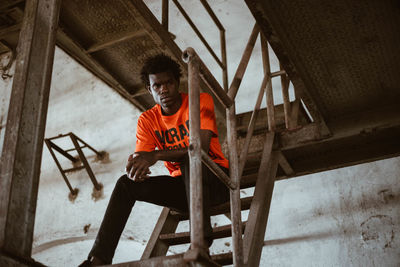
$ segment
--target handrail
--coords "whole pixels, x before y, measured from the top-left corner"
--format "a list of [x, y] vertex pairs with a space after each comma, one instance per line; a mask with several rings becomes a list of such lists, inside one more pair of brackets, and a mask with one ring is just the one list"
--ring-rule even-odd
[[[228, 142], [231, 148], [229, 156], [230, 162], [230, 178], [226, 176], [201, 148], [200, 139], [200, 83], [199, 79], [205, 67], [196, 53], [193, 48], [187, 48], [182, 55], [183, 60], [188, 64], [189, 100], [189, 125], [190, 131], [189, 148], [190, 170], [190, 177], [196, 177], [196, 179], [190, 179], [190, 225], [191, 229], [190, 233], [192, 249], [205, 249], [204, 242], [203, 208], [202, 171], [201, 160], [205, 160], [205, 165], [209, 167], [211, 171], [217, 172], [217, 177], [221, 179], [230, 190], [231, 213], [232, 227], [233, 253], [233, 262], [235, 266], [243, 266], [243, 242], [242, 237], [243, 231], [241, 217], [240, 182], [238, 163], [236, 137], [236, 118], [234, 101], [230, 105], [226, 105], [227, 112]], [[232, 101], [222, 89], [212, 90], [214, 94], [220, 93], [219, 97]]]
[[199, 65], [199, 74], [200, 76], [209, 88], [210, 89], [225, 108], [229, 108], [233, 103], [232, 99], [231, 99], [219, 84], [216, 80], [212, 74], [208, 69], [202, 60], [198, 57], [196, 51], [195, 53], [194, 49], [189, 47], [183, 53], [183, 59], [185, 62], [189, 62], [189, 57], [192, 56], [196, 56], [197, 57], [197, 61]]
[[201, 152], [200, 131], [200, 92], [199, 61], [193, 49], [186, 49], [183, 54], [183, 59], [188, 65], [188, 77], [189, 99], [189, 127], [190, 131], [189, 140], [189, 151], [188, 151], [190, 163], [190, 177], [196, 177], [196, 179], [190, 179], [190, 210], [190, 230], [191, 249], [204, 249], [205, 247], [203, 217], [203, 199], [202, 170]]
[[229, 89], [228, 94], [232, 99], [235, 99], [237, 93], [242, 80], [246, 69], [253, 49], [258, 35], [259, 33], [259, 27], [255, 24], [252, 31], [245, 49], [242, 56], [241, 60], [239, 64], [236, 72], [232, 81]]
[[215, 162], [211, 159], [207, 153], [202, 150], [201, 152], [202, 160], [203, 163], [220, 179], [220, 181], [224, 183], [228, 188], [233, 190], [237, 188], [237, 184], [236, 184], [231, 180], [229, 176], [225, 174]]
[[[225, 30], [222, 24], [206, 0], [199, 0], [219, 30], [220, 36], [221, 58], [220, 60], [214, 51], [189, 16], [181, 5], [178, 0], [173, 0], [174, 3], [183, 16], [192, 28], [196, 34], [205, 46], [222, 70], [222, 75], [223, 87], [225, 91], [228, 91], [228, 77], [227, 64], [226, 45]], [[164, 28], [168, 31], [168, 14], [169, 10], [168, 5], [168, 0], [162, 0], [162, 24]]]
[[206, 47], [207, 49], [215, 60], [220, 66], [223, 70], [226, 67], [220, 60], [208, 43], [205, 39], [204, 37], [195, 25], [189, 16], [177, 0], [172, 0], [189, 24]]
[[248, 127], [245, 140], [244, 145], [240, 154], [239, 160], [240, 164], [239, 169], [239, 174], [240, 178], [242, 176], [247, 157], [250, 144], [251, 138], [253, 134], [258, 113], [260, 109], [261, 104], [263, 97], [264, 92], [267, 86], [268, 82], [270, 82], [268, 75], [269, 74], [265, 74], [262, 83], [260, 87], [259, 92], [255, 106], [252, 113], [250, 121]]

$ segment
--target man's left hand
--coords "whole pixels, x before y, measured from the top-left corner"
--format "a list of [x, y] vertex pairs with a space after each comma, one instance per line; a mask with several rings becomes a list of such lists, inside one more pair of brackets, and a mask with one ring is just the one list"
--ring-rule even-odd
[[130, 155], [126, 166], [126, 170], [128, 177], [136, 181], [140, 181], [148, 177], [149, 172], [150, 174], [149, 167], [155, 164], [157, 160], [154, 152], [137, 152], [135, 153]]

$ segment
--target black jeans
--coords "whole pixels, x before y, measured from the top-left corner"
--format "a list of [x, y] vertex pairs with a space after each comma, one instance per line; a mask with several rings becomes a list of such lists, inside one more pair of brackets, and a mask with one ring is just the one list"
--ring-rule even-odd
[[[132, 208], [136, 201], [143, 201], [185, 212], [188, 212], [189, 202], [189, 190], [190, 186], [189, 177], [189, 162], [187, 155], [181, 165], [182, 175], [178, 177], [164, 176], [157, 176], [151, 177], [142, 182], [135, 182], [124, 175], [118, 179], [112, 194], [101, 225], [92, 249], [89, 254], [89, 258], [93, 255], [106, 263], [111, 263], [119, 240], [129, 216]], [[203, 195], [204, 227], [205, 239], [212, 242], [212, 229], [210, 220], [209, 207], [215, 205], [228, 201], [229, 197], [229, 191], [226, 187], [204, 164], [202, 169], [203, 183]], [[228, 169], [221, 167], [225, 171], [228, 175]]]

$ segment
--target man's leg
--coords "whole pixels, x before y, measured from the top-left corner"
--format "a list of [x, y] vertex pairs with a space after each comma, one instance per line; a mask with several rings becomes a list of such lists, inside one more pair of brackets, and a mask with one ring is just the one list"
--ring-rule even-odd
[[[210, 247], [213, 241], [211, 221], [210, 218], [210, 208], [211, 206], [223, 203], [229, 200], [229, 190], [215, 175], [208, 167], [202, 164], [203, 192], [203, 216], [204, 236], [206, 243]], [[190, 206], [190, 171], [189, 156], [185, 156], [184, 160], [181, 167], [182, 174], [185, 185], [186, 190], [187, 202]], [[229, 171], [225, 168], [221, 167], [222, 170], [229, 175]]]
[[93, 256], [99, 259], [105, 263], [111, 263], [119, 240], [122, 232], [129, 217], [132, 208], [137, 200], [186, 211], [188, 206], [186, 200], [185, 187], [181, 177], [159, 176], [149, 178], [142, 182], [136, 182], [123, 175], [117, 182], [114, 189], [93, 247], [89, 254], [89, 258]]

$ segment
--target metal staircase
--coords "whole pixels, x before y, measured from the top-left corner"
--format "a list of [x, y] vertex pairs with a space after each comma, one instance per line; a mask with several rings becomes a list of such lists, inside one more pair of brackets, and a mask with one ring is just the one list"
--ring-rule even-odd
[[[181, 213], [164, 208], [155, 227], [140, 261], [130, 262], [128, 266], [153, 266], [153, 264], [161, 264], [165, 266], [178, 266], [193, 263], [199, 266], [214, 266], [235, 264], [233, 266], [255, 266], [259, 265], [275, 180], [279, 166], [287, 176], [294, 172], [280, 151], [275, 132], [287, 131], [297, 128], [300, 123], [311, 123], [303, 107], [299, 105], [300, 99], [290, 102], [288, 95], [289, 80], [284, 69], [271, 74], [266, 40], [262, 37], [263, 54], [265, 75], [261, 85], [255, 107], [249, 119], [242, 115], [236, 116], [235, 111], [235, 105], [233, 100], [236, 95], [251, 55], [256, 39], [259, 34], [257, 25], [255, 25], [232, 83], [227, 94], [219, 87], [209, 87], [227, 109], [227, 142], [230, 164], [230, 177], [218, 172], [218, 168], [206, 154], [201, 152], [198, 140], [200, 119], [193, 103], [198, 98], [200, 77], [211, 74], [193, 49], [189, 48], [183, 53], [184, 60], [188, 63], [189, 99], [189, 113], [191, 117], [191, 145], [190, 156], [193, 173], [196, 177], [201, 176], [200, 169], [201, 161], [217, 174], [221, 181], [231, 189], [231, 201], [211, 208], [211, 216], [231, 213], [231, 225], [218, 226], [213, 229], [213, 239], [223, 238], [232, 236], [233, 251], [228, 253], [212, 255], [209, 259], [206, 255], [206, 251], [202, 250], [203, 238], [203, 230], [200, 224], [201, 220], [196, 215], [201, 214], [202, 193], [198, 191], [199, 186], [192, 184], [191, 203], [198, 203], [190, 208], [190, 215]], [[281, 77], [283, 88], [284, 104], [275, 107], [272, 92], [272, 77]], [[255, 161], [247, 158], [249, 150], [253, 153], [254, 148], [250, 149], [252, 136], [255, 130], [262, 136], [261, 157]], [[184, 254], [165, 256], [170, 246], [178, 245], [192, 243], [189, 251]], [[175, 232], [179, 223], [190, 218], [192, 232]], [[267, 99], [267, 121], [261, 117], [257, 119], [264, 93]], [[255, 187], [253, 196], [240, 199], [240, 188]], [[241, 222], [241, 210], [249, 210], [247, 222]], [[236, 126], [237, 117], [240, 117], [241, 125]], [[247, 136], [238, 141], [238, 134]], [[241, 148], [240, 157], [237, 149], [237, 144]], [[265, 125], [259, 125], [263, 120]]]

